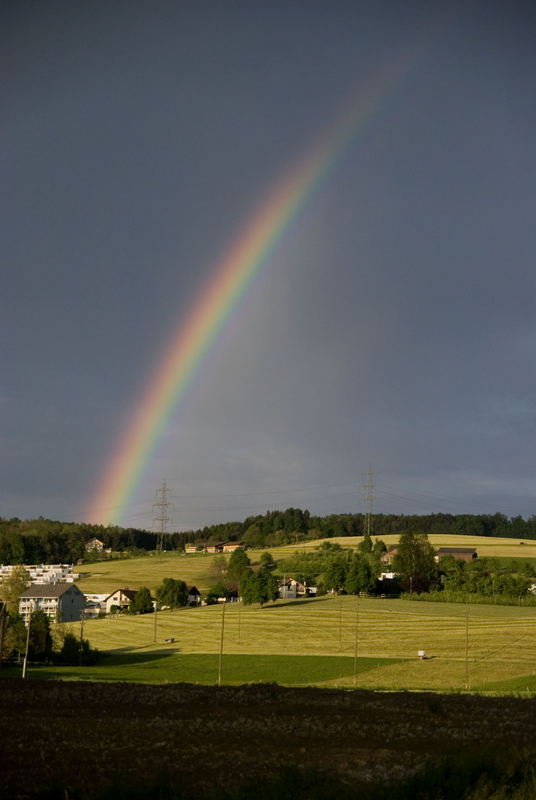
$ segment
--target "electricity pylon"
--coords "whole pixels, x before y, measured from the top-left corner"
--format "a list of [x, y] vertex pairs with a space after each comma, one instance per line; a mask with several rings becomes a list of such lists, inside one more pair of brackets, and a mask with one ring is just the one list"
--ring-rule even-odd
[[367, 491], [364, 499], [366, 511], [365, 516], [365, 526], [364, 533], [365, 537], [370, 537], [372, 533], [373, 523], [372, 515], [373, 499], [374, 499], [373, 492], [374, 484], [372, 480], [373, 476], [373, 472], [371, 466], [369, 465], [367, 473], [367, 482], [361, 486]]
[[175, 506], [167, 499], [171, 494], [171, 490], [167, 487], [165, 479], [163, 480], [162, 487], [156, 491], [157, 500], [153, 505], [153, 511], [156, 515], [153, 520], [158, 534], [157, 547], [157, 551], [160, 557], [162, 556], [164, 537], [167, 532], [167, 523], [171, 522], [167, 511], [173, 511]]

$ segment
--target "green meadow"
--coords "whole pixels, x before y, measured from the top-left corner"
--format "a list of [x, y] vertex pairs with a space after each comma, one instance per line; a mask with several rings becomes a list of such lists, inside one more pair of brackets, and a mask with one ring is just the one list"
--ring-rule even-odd
[[[227, 683], [271, 682], [391, 690], [411, 690], [528, 692], [536, 691], [536, 610], [520, 607], [445, 604], [396, 600], [332, 596], [291, 602], [280, 601], [264, 607], [233, 604], [167, 611], [134, 617], [127, 616], [85, 621], [83, 636], [106, 655], [96, 666], [84, 668], [33, 668], [33, 676], [152, 682], [185, 681], [216, 684], [223, 625], [222, 682]], [[80, 624], [65, 625], [78, 634]], [[419, 659], [419, 651], [426, 650], [427, 659]], [[354, 685], [354, 666], [358, 665]]]
[[76, 568], [81, 577], [77, 584], [82, 592], [111, 592], [120, 587], [136, 589], [146, 585], [153, 593], [166, 576], [183, 580], [189, 585], [196, 585], [200, 592], [205, 592], [218, 580], [210, 574], [216, 556], [208, 554], [185, 555], [174, 551], [169, 551], [160, 556], [154, 553], [132, 558], [115, 558], [91, 564], [84, 564]]
[[[128, 615], [84, 621], [83, 637], [106, 654], [95, 667], [31, 667], [33, 677], [61, 677], [66, 679], [121, 680], [157, 683], [178, 681], [213, 684], [217, 682], [223, 622], [222, 679], [223, 683], [276, 682], [283, 684], [352, 687], [387, 690], [480, 691], [512, 693], [536, 692], [536, 608], [415, 602], [402, 599], [339, 597], [331, 596], [277, 603], [263, 607], [235, 605], [198, 607], [132, 617]], [[153, 592], [166, 576], [181, 579], [205, 592], [215, 581], [215, 555], [168, 552], [159, 557], [155, 554], [133, 558], [108, 560], [81, 566], [78, 585], [83, 592], [110, 592], [120, 587], [149, 587]], [[476, 547], [479, 555], [510, 563], [514, 558], [536, 563], [536, 542], [451, 535], [430, 535], [433, 547], [450, 546]], [[278, 563], [298, 551], [315, 549], [323, 540], [313, 540], [270, 549]], [[329, 540], [354, 549], [361, 541], [360, 537], [343, 537]], [[399, 536], [377, 534], [388, 546], [397, 543]], [[262, 551], [247, 551], [252, 563], [258, 561]], [[70, 627], [78, 635], [81, 625], [73, 623]], [[417, 657], [420, 650], [426, 651], [427, 659]], [[4, 674], [16, 672], [20, 668], [9, 668]]]
[[[153, 683], [170, 683], [175, 682], [196, 683], [212, 685], [218, 682], [220, 663], [218, 654], [184, 654], [171, 647], [165, 652], [134, 652], [110, 654], [96, 667], [89, 668], [84, 673], [78, 668], [71, 667], [53, 668], [39, 668], [34, 677], [61, 678], [65, 680], [76, 680], [80, 679], [106, 681], [129, 681]], [[262, 683], [273, 682], [289, 686], [324, 685], [343, 685], [354, 669], [354, 658], [339, 656], [320, 657], [316, 656], [252, 655], [227, 654], [222, 659], [222, 682], [229, 684]], [[357, 658], [357, 671], [362, 674], [379, 666], [377, 659]]]

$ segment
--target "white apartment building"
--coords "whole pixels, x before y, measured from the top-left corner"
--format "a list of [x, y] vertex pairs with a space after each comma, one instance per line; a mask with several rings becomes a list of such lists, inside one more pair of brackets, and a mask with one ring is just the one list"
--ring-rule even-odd
[[73, 583], [79, 576], [73, 572], [73, 564], [42, 564], [38, 565], [0, 565], [0, 582], [4, 577], [8, 577], [15, 568], [22, 566], [29, 574], [31, 583], [45, 584], [49, 583], [62, 582]]
[[62, 621], [64, 622], [81, 620], [85, 603], [85, 595], [72, 583], [64, 583], [33, 584], [22, 593], [19, 600], [19, 612], [27, 625], [30, 615], [37, 610], [41, 610], [54, 622]]

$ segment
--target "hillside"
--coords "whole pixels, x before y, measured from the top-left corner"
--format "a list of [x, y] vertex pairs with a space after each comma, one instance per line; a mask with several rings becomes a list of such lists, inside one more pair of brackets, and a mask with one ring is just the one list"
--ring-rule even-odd
[[[185, 555], [176, 551], [168, 551], [161, 558], [154, 552], [139, 557], [107, 560], [80, 566], [81, 578], [77, 585], [83, 592], [99, 592], [112, 591], [120, 586], [135, 588], [147, 585], [153, 592], [166, 576], [183, 580], [190, 585], [196, 585], [201, 592], [207, 591], [217, 578], [210, 572], [216, 556], [205, 554]], [[476, 547], [480, 557], [491, 557], [536, 559], [536, 541], [448, 534], [431, 534], [428, 538], [435, 549], [445, 546]], [[314, 539], [305, 541], [269, 548], [275, 560], [280, 561], [299, 551], [312, 551], [326, 540]], [[328, 542], [337, 543], [346, 548], [356, 549], [363, 537], [333, 537]], [[378, 535], [388, 546], [398, 543], [399, 534]], [[251, 561], [255, 564], [263, 550], [247, 550]]]

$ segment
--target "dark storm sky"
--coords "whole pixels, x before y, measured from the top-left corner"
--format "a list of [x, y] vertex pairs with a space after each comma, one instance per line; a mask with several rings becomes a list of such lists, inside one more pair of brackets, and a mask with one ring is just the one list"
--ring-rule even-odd
[[499, 512], [527, 517], [536, 512], [535, 244], [536, 20], [529, 3], [409, 3], [394, 11], [392, 3], [330, 2], [79, 2], [7, 2], [1, 11], [3, 243], [0, 515], [81, 520], [123, 429], [166, 344], [255, 207], [323, 133], [365, 79], [378, 73], [401, 47], [421, 47], [416, 66], [380, 104], [372, 120], [299, 215], [209, 353], [184, 400], [172, 416], [124, 518], [125, 524], [151, 527], [154, 492], [165, 478], [174, 495], [173, 528], [189, 528], [296, 505], [318, 514], [364, 510], [362, 486], [369, 463], [374, 471], [375, 512]]

